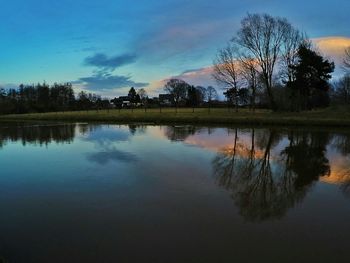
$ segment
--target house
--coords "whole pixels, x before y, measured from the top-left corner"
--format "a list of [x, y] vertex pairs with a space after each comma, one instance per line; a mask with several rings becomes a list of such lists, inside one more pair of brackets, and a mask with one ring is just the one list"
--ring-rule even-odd
[[131, 105], [130, 98], [127, 96], [121, 96], [112, 100], [116, 107], [120, 108], [123, 107], [130, 107]]

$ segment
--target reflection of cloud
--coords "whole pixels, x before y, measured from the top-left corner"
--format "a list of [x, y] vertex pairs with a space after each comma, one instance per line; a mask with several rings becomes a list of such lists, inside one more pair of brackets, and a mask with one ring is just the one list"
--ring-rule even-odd
[[84, 140], [97, 143], [101, 145], [107, 143], [128, 141], [130, 137], [130, 133], [128, 131], [120, 129], [102, 128], [90, 132], [85, 138], [84, 136]]
[[95, 162], [101, 165], [107, 164], [109, 162], [128, 162], [126, 163], [138, 161], [137, 160], [137, 156], [131, 153], [121, 151], [114, 148], [111, 149], [95, 153], [91, 153], [87, 154], [87, 159], [92, 162]]
[[340, 155], [333, 153], [333, 154], [329, 156], [330, 161], [331, 171], [330, 175], [328, 176], [321, 177], [320, 181], [325, 182], [331, 184], [338, 184], [336, 185], [349, 184], [350, 182], [350, 159], [348, 156]]
[[89, 161], [97, 163], [103, 165], [109, 162], [134, 162], [138, 160], [135, 154], [120, 150], [116, 147], [114, 143], [122, 142], [126, 142], [130, 140], [131, 133], [119, 126], [116, 130], [112, 127], [97, 126], [99, 127], [91, 130], [83, 140], [88, 141], [94, 143], [97, 150], [97, 152], [89, 153], [85, 156]]

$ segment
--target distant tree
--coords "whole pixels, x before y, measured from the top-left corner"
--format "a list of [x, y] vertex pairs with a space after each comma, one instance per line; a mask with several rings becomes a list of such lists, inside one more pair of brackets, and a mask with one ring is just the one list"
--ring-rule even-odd
[[234, 104], [237, 112], [238, 108], [238, 94], [239, 86], [240, 68], [237, 59], [237, 50], [235, 46], [230, 43], [228, 46], [220, 50], [219, 51], [215, 60], [214, 61], [214, 67], [213, 78], [220, 84], [227, 88], [227, 90], [224, 95], [228, 98], [228, 102]]
[[137, 91], [137, 95], [140, 97], [140, 101], [142, 102], [144, 106], [145, 112], [147, 111], [148, 97], [146, 90], [143, 88], [142, 88]]
[[148, 97], [146, 90], [143, 88], [142, 88], [138, 90], [137, 93], [140, 97], [142, 102], [144, 100]]
[[335, 103], [340, 104], [350, 105], [350, 74], [343, 76], [340, 80], [336, 81], [334, 85], [333, 90], [332, 98]]
[[196, 86], [188, 86], [187, 89], [187, 105], [192, 107], [194, 113], [194, 108], [200, 105], [204, 100], [205, 94], [205, 90], [203, 87], [199, 86], [195, 87]]
[[208, 86], [205, 91], [206, 92], [206, 96], [208, 103], [208, 112], [210, 112], [212, 101], [217, 99], [218, 98], [218, 94], [215, 88], [211, 86]]
[[334, 63], [324, 59], [320, 54], [310, 48], [308, 45], [302, 44], [298, 50], [298, 60], [297, 64], [290, 66], [296, 79], [288, 84], [292, 91], [293, 104], [297, 107], [296, 110], [302, 110], [311, 109], [317, 107], [324, 107], [329, 105], [329, 96], [330, 86], [328, 82], [332, 77], [331, 73], [333, 72], [335, 67]]
[[165, 91], [170, 94], [173, 95], [174, 99], [176, 112], [177, 112], [178, 105], [181, 100], [185, 100], [186, 99], [186, 95], [189, 85], [189, 84], [182, 80], [178, 79], [170, 79], [166, 84], [164, 88]]
[[2, 100], [6, 98], [7, 96], [6, 92], [4, 88], [0, 88], [0, 100]]
[[141, 98], [139, 94], [136, 94], [135, 99], [135, 103], [141, 103]]
[[78, 102], [77, 100], [78, 108], [81, 109], [88, 110], [90, 107], [91, 102], [88, 95], [85, 91], [81, 91], [78, 95]]
[[129, 90], [128, 95], [129, 98], [131, 103], [135, 103], [136, 101], [136, 95], [137, 95], [136, 91], [134, 87], [133, 87]]

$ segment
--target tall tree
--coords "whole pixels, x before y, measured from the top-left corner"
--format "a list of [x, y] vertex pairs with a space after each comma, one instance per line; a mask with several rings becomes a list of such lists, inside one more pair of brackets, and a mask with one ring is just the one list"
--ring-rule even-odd
[[331, 73], [333, 72], [335, 67], [334, 63], [325, 59], [315, 51], [311, 49], [308, 45], [302, 44], [298, 50], [298, 60], [297, 64], [291, 66], [291, 68], [295, 77], [295, 80], [287, 84], [291, 87], [293, 94], [292, 94], [294, 103], [293, 104], [297, 106], [297, 110], [302, 110], [311, 109], [317, 107], [324, 107], [329, 105], [329, 94], [330, 86], [328, 82], [332, 77]]
[[285, 51], [290, 49], [286, 49], [286, 45], [293, 46], [288, 42], [292, 42], [295, 37], [291, 32], [295, 32], [293, 27], [285, 18], [273, 17], [267, 14], [248, 14], [248, 16], [241, 21], [241, 28], [238, 32], [237, 36], [233, 38], [233, 42], [239, 45], [255, 60], [261, 71], [262, 76], [270, 102], [271, 108], [276, 111], [277, 107], [273, 92], [273, 76], [275, 72], [278, 61], [283, 55]]
[[143, 88], [139, 89], [137, 92], [138, 97], [139, 95], [140, 100], [143, 104], [145, 112], [147, 111], [147, 107], [148, 97], [146, 90]]
[[211, 86], [208, 86], [205, 90], [205, 94], [208, 104], [208, 112], [210, 112], [212, 101], [218, 98], [218, 94], [215, 88]]

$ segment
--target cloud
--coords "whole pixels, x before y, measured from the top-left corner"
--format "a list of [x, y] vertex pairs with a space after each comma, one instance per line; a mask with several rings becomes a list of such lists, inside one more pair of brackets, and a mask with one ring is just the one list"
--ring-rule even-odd
[[138, 38], [136, 48], [138, 50], [143, 50], [142, 60], [143, 59], [150, 63], [163, 63], [173, 61], [179, 66], [203, 59], [205, 55], [215, 51], [217, 46], [226, 39], [230, 39], [230, 33], [222, 29], [227, 25], [231, 25], [232, 27], [236, 24], [231, 20], [222, 20], [217, 21], [203, 22], [205, 21], [198, 22], [184, 23], [165, 25], [163, 27], [157, 28], [147, 36], [142, 36], [142, 40]]
[[313, 41], [323, 54], [329, 57], [335, 61], [338, 65], [341, 64], [344, 58], [345, 53], [345, 49], [350, 46], [350, 39], [349, 37], [330, 36], [330, 37], [315, 38]]
[[78, 84], [83, 85], [85, 89], [96, 91], [103, 90], [107, 90], [123, 88], [132, 86], [137, 88], [144, 87], [148, 86], [148, 83], [138, 82], [133, 81], [130, 76], [118, 75], [114, 75], [101, 71], [103, 72], [99, 72], [95, 73], [91, 76], [79, 78], [78, 80], [73, 82], [74, 84]]
[[88, 66], [92, 66], [96, 67], [100, 69], [109, 70], [115, 70], [116, 68], [136, 62], [137, 57], [133, 54], [125, 54], [114, 56], [109, 57], [105, 54], [101, 53], [96, 53], [95, 55], [87, 57], [84, 61], [84, 65]]
[[156, 81], [152, 82], [148, 87], [147, 90], [150, 94], [155, 94], [158, 92], [162, 92], [163, 89], [168, 80], [172, 79], [173, 78], [180, 79], [185, 81], [191, 85], [198, 86], [205, 86], [203, 87], [212, 86], [217, 86], [217, 82], [212, 78], [213, 68], [212, 66], [208, 66], [202, 68], [186, 70], [180, 74], [172, 76]]

